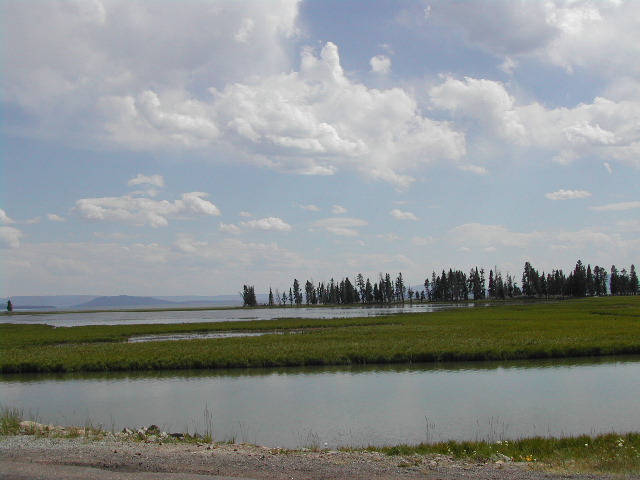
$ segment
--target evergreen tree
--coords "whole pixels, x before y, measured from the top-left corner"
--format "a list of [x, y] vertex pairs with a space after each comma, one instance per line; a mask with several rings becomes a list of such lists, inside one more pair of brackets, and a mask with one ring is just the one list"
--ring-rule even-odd
[[367, 278], [365, 286], [365, 297], [366, 303], [373, 303], [374, 299], [374, 290], [370, 282], [369, 278]]
[[365, 285], [363, 274], [359, 273], [356, 278], [356, 284], [359, 290], [360, 296], [362, 303], [365, 303], [366, 299], [366, 283]]
[[615, 295], [619, 294], [619, 276], [617, 268], [613, 264], [611, 268], [610, 279], [610, 293], [611, 295]]
[[640, 289], [639, 281], [636, 272], [634, 264], [632, 264], [630, 268], [629, 287], [630, 285], [629, 292], [632, 295], [637, 295]]
[[400, 272], [396, 280], [395, 287], [396, 296], [396, 300], [404, 304], [405, 298], [406, 288], [403, 280], [402, 273]]
[[297, 279], [294, 279], [293, 286], [293, 298], [297, 306], [300, 306], [302, 303], [302, 294], [300, 289], [300, 285]]
[[241, 295], [243, 299], [243, 307], [253, 307], [257, 306], [257, 301], [254, 287], [250, 286], [244, 285]]

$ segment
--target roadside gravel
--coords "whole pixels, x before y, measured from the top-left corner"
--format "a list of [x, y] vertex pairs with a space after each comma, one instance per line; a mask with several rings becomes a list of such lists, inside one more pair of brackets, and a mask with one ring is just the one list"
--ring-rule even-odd
[[32, 480], [60, 478], [129, 479], [173, 478], [192, 479], [208, 478], [217, 479], [293, 480], [314, 479], [336, 480], [348, 478], [353, 480], [412, 479], [416, 478], [449, 480], [456, 479], [510, 479], [517, 480], [622, 478], [639, 480], [640, 476], [609, 477], [596, 475], [556, 473], [545, 471], [538, 465], [498, 462], [478, 463], [457, 460], [441, 455], [418, 455], [409, 457], [389, 456], [372, 452], [317, 451], [290, 451], [249, 445], [188, 443], [147, 443], [108, 437], [99, 441], [81, 437], [72, 439], [18, 435], [0, 437], [0, 480]]

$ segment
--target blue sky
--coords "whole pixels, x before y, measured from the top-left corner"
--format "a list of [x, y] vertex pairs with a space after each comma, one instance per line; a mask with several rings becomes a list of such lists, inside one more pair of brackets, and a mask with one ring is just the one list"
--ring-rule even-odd
[[414, 286], [441, 269], [496, 268], [519, 278], [527, 260], [540, 270], [572, 269], [578, 259], [593, 266], [628, 268], [639, 260], [640, 229], [640, 3], [633, 1], [261, 1], [2, 1], [0, 256], [2, 264], [0, 296], [69, 294], [192, 295], [234, 294], [250, 283], [259, 292], [288, 288], [294, 278], [319, 282], [362, 274], [375, 280], [380, 272], [401, 273]]

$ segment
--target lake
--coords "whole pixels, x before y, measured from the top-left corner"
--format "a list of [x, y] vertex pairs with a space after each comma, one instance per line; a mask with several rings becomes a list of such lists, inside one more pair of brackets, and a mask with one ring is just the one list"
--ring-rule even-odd
[[45, 324], [57, 327], [64, 327], [88, 325], [156, 324], [194, 323], [240, 321], [269, 320], [279, 318], [313, 318], [317, 319], [336, 318], [350, 318], [389, 315], [403, 313], [421, 313], [453, 308], [473, 308], [473, 302], [463, 304], [412, 304], [384, 306], [322, 307], [307, 307], [263, 308], [248, 309], [242, 308], [229, 309], [193, 310], [173, 310], [131, 311], [119, 310], [104, 312], [86, 311], [74, 313], [35, 313], [14, 315], [4, 320], [14, 323], [37, 324]]
[[0, 405], [20, 407], [38, 421], [70, 425], [101, 424], [107, 429], [137, 428], [156, 424], [168, 432], [204, 432], [209, 418], [215, 441], [230, 440], [286, 448], [382, 445], [448, 440], [497, 440], [537, 435], [552, 436], [640, 431], [640, 356], [536, 361], [462, 363], [352, 367], [209, 371], [152, 372], [92, 374], [0, 375]]

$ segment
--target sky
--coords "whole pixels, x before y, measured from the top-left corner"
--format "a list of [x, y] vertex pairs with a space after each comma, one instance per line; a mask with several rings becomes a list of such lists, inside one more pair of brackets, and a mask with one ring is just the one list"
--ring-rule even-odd
[[115, 0], [0, 0], [1, 43], [0, 142], [0, 296], [77, 294], [98, 295], [235, 295], [247, 283], [261, 293], [288, 289], [294, 280], [320, 282], [362, 275], [374, 282], [380, 273], [402, 274], [406, 285], [418, 285], [441, 269], [493, 268], [520, 279], [526, 261], [540, 271], [572, 270], [577, 262], [628, 270], [640, 257], [640, 2], [619, 0], [480, 1], [360, 0], [171, 0], [149, 1]]

